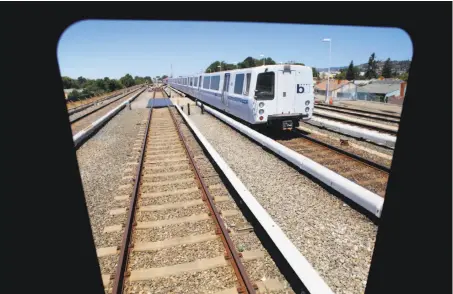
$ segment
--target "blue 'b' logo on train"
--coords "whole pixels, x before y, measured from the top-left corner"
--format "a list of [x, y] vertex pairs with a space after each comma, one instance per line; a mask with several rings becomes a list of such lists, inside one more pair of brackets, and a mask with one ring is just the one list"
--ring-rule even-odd
[[305, 89], [304, 88], [301, 84], [297, 84], [297, 93], [304, 93]]

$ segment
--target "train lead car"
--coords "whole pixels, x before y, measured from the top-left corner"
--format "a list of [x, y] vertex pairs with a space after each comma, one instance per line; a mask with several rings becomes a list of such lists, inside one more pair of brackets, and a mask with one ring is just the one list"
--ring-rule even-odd
[[166, 83], [176, 89], [202, 102], [241, 120], [254, 127], [265, 126], [286, 130], [290, 130], [299, 126], [299, 120], [310, 120], [313, 114], [314, 100], [312, 71], [310, 67], [299, 65], [266, 65], [257, 67], [202, 74], [168, 79]]

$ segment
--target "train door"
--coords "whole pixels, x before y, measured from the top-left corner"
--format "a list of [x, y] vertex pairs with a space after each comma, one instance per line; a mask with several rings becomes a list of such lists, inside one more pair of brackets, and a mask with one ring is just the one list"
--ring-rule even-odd
[[224, 83], [222, 92], [221, 97], [222, 104], [226, 107], [225, 108], [226, 110], [228, 107], [228, 96], [230, 80], [230, 74], [228, 73], [226, 73], [224, 77]]
[[277, 114], [287, 114], [295, 112], [295, 87], [294, 89], [295, 81], [295, 75], [294, 71], [288, 70], [290, 71], [279, 70], [277, 73], [277, 85], [276, 89], [278, 89], [276, 94], [277, 110]]

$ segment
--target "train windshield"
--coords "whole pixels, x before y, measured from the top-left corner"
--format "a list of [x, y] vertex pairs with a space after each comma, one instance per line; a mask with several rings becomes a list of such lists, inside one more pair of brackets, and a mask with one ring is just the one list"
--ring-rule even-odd
[[274, 98], [275, 77], [275, 73], [273, 72], [264, 72], [266, 73], [262, 73], [258, 74], [256, 88], [255, 93], [256, 91], [256, 99], [263, 99], [270, 100]]

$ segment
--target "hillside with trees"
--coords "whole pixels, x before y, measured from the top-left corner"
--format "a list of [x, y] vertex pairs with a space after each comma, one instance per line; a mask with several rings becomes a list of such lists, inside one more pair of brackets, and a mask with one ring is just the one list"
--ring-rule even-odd
[[[237, 64], [233, 63], [228, 63], [224, 61], [214, 61], [206, 68], [205, 73], [217, 72], [221, 71], [238, 69], [249, 68], [265, 65], [273, 65], [278, 64], [270, 57], [260, 59], [256, 59], [250, 56]], [[289, 61], [284, 64], [305, 65], [304, 63], [293, 61]], [[315, 68], [312, 68], [313, 73], [313, 77], [318, 77], [319, 74]]]
[[91, 97], [100, 95], [104, 93], [113, 92], [113, 91], [145, 83], [152, 83], [151, 77], [147, 76], [145, 77], [141, 77], [137, 76], [133, 77], [129, 74], [127, 74], [119, 79], [119, 80], [106, 77], [103, 79], [88, 79], [81, 76], [75, 79], [65, 76], [62, 77], [63, 85], [64, 89], [75, 89], [68, 94], [68, 99], [71, 100], [85, 99]]
[[[370, 79], [382, 77], [387, 78], [398, 78], [402, 80], [407, 81], [411, 60], [405, 60], [399, 61], [388, 58], [384, 61], [378, 60], [376, 54], [372, 53], [369, 58], [368, 62], [354, 66], [352, 60], [349, 66], [337, 67], [331, 67], [331, 71], [339, 71], [339, 74], [335, 75], [335, 79], [342, 79], [353, 80]], [[317, 71], [326, 72], [328, 71], [328, 68], [317, 68]], [[360, 72], [364, 72], [364, 76], [360, 76]]]

